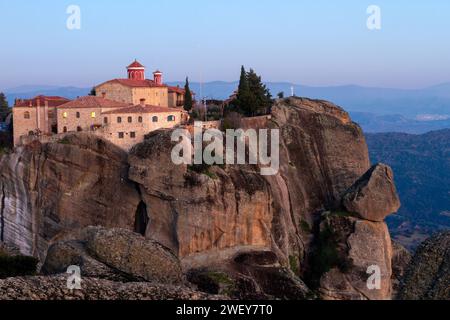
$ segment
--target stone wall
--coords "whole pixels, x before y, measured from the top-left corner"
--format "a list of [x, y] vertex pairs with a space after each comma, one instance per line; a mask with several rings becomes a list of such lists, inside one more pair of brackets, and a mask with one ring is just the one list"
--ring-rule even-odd
[[[106, 139], [126, 150], [128, 150], [136, 144], [144, 141], [144, 136], [149, 133], [158, 129], [165, 128], [171, 128], [180, 124], [182, 120], [182, 110], [178, 111], [159, 113], [147, 113], [113, 114], [103, 115], [108, 119], [107, 124], [102, 127], [104, 128], [96, 133], [101, 135]], [[175, 121], [168, 121], [168, 117], [172, 115], [175, 116]], [[153, 117], [157, 117], [158, 121], [153, 123]], [[123, 134], [123, 138], [118, 137], [121, 131]], [[133, 131], [135, 135], [134, 138], [130, 135]], [[121, 123], [117, 122], [119, 117], [121, 118]], [[139, 118], [142, 118], [142, 122], [139, 122]], [[131, 117], [131, 122], [127, 119]]]

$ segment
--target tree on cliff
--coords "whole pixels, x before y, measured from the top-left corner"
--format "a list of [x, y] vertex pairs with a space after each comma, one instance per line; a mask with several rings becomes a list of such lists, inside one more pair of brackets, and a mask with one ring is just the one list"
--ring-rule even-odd
[[6, 117], [10, 112], [11, 111], [8, 105], [8, 102], [4, 93], [2, 92], [0, 92], [0, 121], [4, 121]]
[[189, 85], [189, 81], [188, 77], [186, 77], [186, 81], [184, 89], [185, 89], [184, 102], [184, 108], [186, 111], [190, 111], [191, 110], [193, 106], [193, 102], [192, 95]]
[[235, 100], [231, 104], [237, 112], [244, 114], [246, 116], [253, 116], [267, 113], [268, 108], [270, 108], [272, 101], [270, 93], [266, 86], [261, 82], [261, 77], [256, 74], [252, 68], [249, 72], [246, 72], [244, 66], [242, 66], [237, 95]]

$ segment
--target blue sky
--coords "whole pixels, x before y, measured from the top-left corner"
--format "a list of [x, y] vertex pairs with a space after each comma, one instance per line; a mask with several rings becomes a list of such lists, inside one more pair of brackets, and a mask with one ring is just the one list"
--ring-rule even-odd
[[[327, 0], [304, 1], [294, 0], [150, 0], [88, 0], [55, 1], [49, 0], [0, 0], [0, 38], [2, 42], [0, 54], [0, 89], [30, 84], [90, 86], [111, 78], [125, 77], [125, 66], [136, 57], [152, 71], [157, 68], [163, 70], [166, 81], [182, 80], [187, 74], [193, 81], [238, 80], [240, 65], [254, 68], [267, 81], [286, 81], [315, 86], [353, 84], [384, 87], [417, 88], [450, 81], [450, 1], [443, 0], [417, 1], [395, 0]], [[367, 8], [371, 3], [381, 7], [382, 30], [372, 32], [366, 28]], [[72, 4], [79, 5], [81, 12], [81, 30], [68, 30], [66, 8]]]

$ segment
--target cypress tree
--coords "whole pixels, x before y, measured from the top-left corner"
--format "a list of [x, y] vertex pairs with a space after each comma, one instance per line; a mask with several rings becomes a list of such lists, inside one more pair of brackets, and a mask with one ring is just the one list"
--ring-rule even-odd
[[191, 93], [189, 85], [189, 81], [188, 77], [186, 77], [186, 81], [184, 89], [185, 89], [184, 102], [184, 109], [189, 112], [192, 109], [193, 105], [192, 93]]
[[10, 109], [8, 105], [8, 102], [4, 93], [2, 92], [0, 92], [0, 121], [4, 121], [6, 117], [10, 112]]

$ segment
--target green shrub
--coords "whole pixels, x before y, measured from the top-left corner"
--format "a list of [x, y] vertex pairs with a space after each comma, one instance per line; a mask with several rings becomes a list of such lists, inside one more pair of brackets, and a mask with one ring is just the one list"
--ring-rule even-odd
[[310, 226], [307, 221], [303, 220], [301, 220], [300, 225], [301, 229], [306, 233], [311, 233], [311, 231], [312, 231]]
[[10, 256], [3, 254], [0, 257], [0, 279], [5, 279], [3, 278], [22, 276], [35, 275], [36, 273], [38, 261], [36, 258], [27, 256]]
[[70, 144], [70, 142], [68, 138], [66, 137], [63, 138], [58, 140], [58, 143], [61, 144]]
[[291, 271], [295, 273], [293, 274], [299, 275], [300, 271], [298, 259], [296, 256], [290, 255], [289, 258], [289, 263]]

